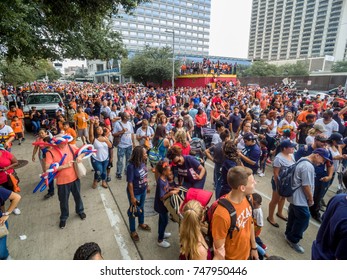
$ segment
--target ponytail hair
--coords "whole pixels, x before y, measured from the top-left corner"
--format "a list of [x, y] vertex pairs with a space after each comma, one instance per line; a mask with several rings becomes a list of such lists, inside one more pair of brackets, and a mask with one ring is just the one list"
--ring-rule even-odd
[[180, 253], [186, 257], [186, 259], [196, 259], [199, 255], [198, 248], [200, 243], [199, 238], [201, 235], [201, 225], [203, 217], [203, 208], [199, 201], [194, 200], [190, 200], [183, 208], [183, 218], [180, 227], [180, 245], [181, 243]]

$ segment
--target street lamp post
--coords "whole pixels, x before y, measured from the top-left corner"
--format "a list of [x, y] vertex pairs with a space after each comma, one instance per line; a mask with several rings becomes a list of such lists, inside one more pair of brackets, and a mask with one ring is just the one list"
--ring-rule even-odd
[[175, 43], [175, 34], [174, 30], [165, 30], [166, 33], [168, 33], [172, 34], [172, 49], [173, 47], [172, 52], [172, 90], [174, 93], [174, 80], [175, 64], [175, 59], [174, 55]]

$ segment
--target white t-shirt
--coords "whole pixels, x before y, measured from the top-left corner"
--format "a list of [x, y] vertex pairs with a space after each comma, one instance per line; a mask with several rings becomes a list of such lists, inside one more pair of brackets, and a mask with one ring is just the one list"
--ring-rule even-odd
[[99, 140], [95, 139], [93, 144], [95, 149], [97, 150], [97, 151], [96, 155], [92, 155], [93, 158], [98, 161], [102, 162], [108, 159], [109, 157], [109, 150], [108, 146], [106, 142], [100, 142]]
[[[277, 122], [278, 121], [274, 120], [274, 126], [272, 130], [271, 131], [266, 134], [271, 137], [275, 137], [277, 133]], [[272, 120], [266, 119], [265, 124], [266, 122], [266, 125], [270, 126], [272, 124]]]
[[257, 226], [262, 227], [264, 226], [263, 219], [263, 212], [261, 208], [260, 207], [258, 208], [253, 209], [253, 214], [256, 221]]
[[121, 121], [119, 121], [115, 123], [113, 130], [113, 134], [114, 134], [123, 130], [123, 128], [128, 130], [121, 136], [121, 138], [118, 147], [122, 148], [126, 148], [133, 145], [132, 140], [132, 134], [134, 134], [133, 127], [131, 123], [128, 121], [125, 125], [122, 121], [122, 124]]
[[339, 127], [338, 123], [334, 120], [330, 120], [332, 121], [328, 124], [325, 124], [322, 117], [315, 122], [315, 124], [320, 124], [324, 126], [327, 131], [323, 133], [328, 137], [330, 137], [333, 132], [337, 132], [339, 131]]
[[[147, 131], [143, 131], [142, 127], [139, 127], [136, 132], [136, 135], [141, 137], [144, 136], [150, 136], [154, 135], [154, 131], [153, 130], [149, 125], [146, 130]], [[144, 145], [145, 139], [140, 139], [139, 143], [142, 147]], [[152, 141], [149, 141], [150, 145], [150, 148], [152, 148]]]

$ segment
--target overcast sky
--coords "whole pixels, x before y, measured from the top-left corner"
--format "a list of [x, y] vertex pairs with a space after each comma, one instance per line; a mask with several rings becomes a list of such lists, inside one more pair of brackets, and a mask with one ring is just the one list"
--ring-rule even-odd
[[210, 46], [209, 55], [232, 57], [243, 58], [247, 58], [248, 52], [248, 45], [250, 28], [251, 10], [252, 0], [211, 0], [211, 13], [210, 36]]
[[[252, 0], [211, 0], [211, 12], [210, 35], [210, 42], [209, 55], [214, 56], [220, 56], [242, 58], [247, 58], [248, 52], [248, 46], [250, 27], [251, 8]], [[76, 60], [68, 60], [63, 62], [63, 68], [70, 66], [80, 66], [84, 63], [85, 67], [86, 66], [85, 62]]]

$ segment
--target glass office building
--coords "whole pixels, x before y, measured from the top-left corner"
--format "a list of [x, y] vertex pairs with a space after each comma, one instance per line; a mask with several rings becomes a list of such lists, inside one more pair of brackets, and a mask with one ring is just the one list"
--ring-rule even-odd
[[251, 59], [261, 59], [269, 61], [288, 60], [298, 60], [308, 58], [328, 57], [328, 61], [338, 61], [347, 59], [347, 0], [253, 0], [252, 9], [248, 57]]
[[133, 15], [129, 15], [120, 10], [119, 16], [114, 17], [114, 29], [120, 32], [122, 35], [124, 43], [130, 53], [141, 49], [146, 45], [154, 47], [173, 46], [173, 34], [174, 36], [174, 50], [176, 55], [208, 55], [209, 45], [210, 22], [211, 0], [152, 0], [151, 2], [141, 4], [133, 11]]

